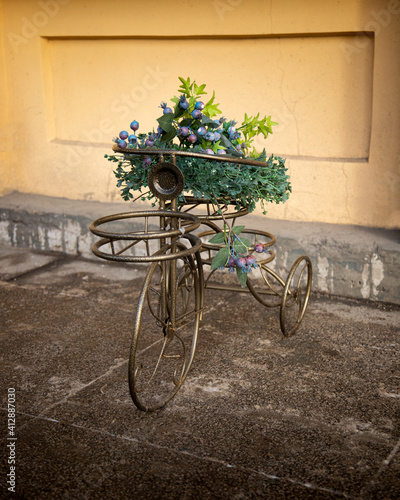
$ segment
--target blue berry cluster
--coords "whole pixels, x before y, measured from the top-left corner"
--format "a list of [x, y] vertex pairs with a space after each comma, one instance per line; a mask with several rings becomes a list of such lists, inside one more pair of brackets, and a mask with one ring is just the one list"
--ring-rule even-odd
[[[232, 273], [239, 270], [246, 273], [250, 273], [253, 268], [257, 268], [259, 267], [255, 257], [251, 254], [247, 255], [237, 254], [234, 249], [231, 249], [229, 258], [227, 263], [225, 267]], [[269, 248], [260, 243], [255, 245], [254, 250], [258, 253], [269, 253]]]
[[[271, 127], [274, 123], [270, 121], [270, 117], [258, 121], [258, 115], [254, 118], [247, 118], [239, 128], [235, 120], [227, 121], [225, 117], [214, 119], [217, 114], [222, 113], [215, 102], [215, 93], [205, 104], [201, 99], [204, 92], [205, 85], [199, 86], [194, 82], [180, 78], [182, 84], [179, 89], [181, 92], [180, 96], [172, 99], [175, 104], [173, 108], [168, 106], [166, 102], [161, 102], [160, 107], [164, 114], [157, 119], [158, 123], [157, 131], [139, 135], [140, 139], [134, 134], [129, 135], [124, 129], [115, 140], [120, 149], [155, 147], [162, 149], [172, 148], [175, 137], [179, 142], [178, 147], [188, 149], [193, 148], [197, 151], [212, 155], [216, 154], [220, 155], [228, 153], [235, 156], [245, 156], [254, 136], [262, 132], [265, 136], [272, 132]], [[131, 128], [135, 133], [138, 128], [138, 121], [131, 122]]]
[[236, 272], [238, 267], [242, 272], [250, 273], [253, 267], [257, 269], [258, 265], [254, 256], [252, 255], [248, 255], [244, 257], [240, 256], [231, 255], [228, 260], [227, 266], [230, 273]]
[[131, 122], [130, 127], [133, 131], [133, 134], [129, 134], [128, 132], [124, 130], [120, 132], [118, 137], [114, 138], [114, 142], [122, 149], [124, 149], [128, 147], [128, 143], [131, 147], [133, 147], [137, 144], [138, 140], [135, 134], [139, 127], [139, 123], [135, 120]]
[[147, 134], [141, 134], [138, 139], [135, 133], [139, 129], [139, 124], [135, 119], [130, 126], [134, 133], [130, 134], [125, 130], [121, 131], [114, 141], [120, 149], [147, 148], [157, 147], [162, 148], [170, 147], [166, 142], [166, 136], [170, 137], [172, 129], [179, 141], [179, 146], [188, 149], [196, 147], [197, 151], [211, 155], [216, 154], [222, 155], [227, 153], [228, 145], [230, 149], [229, 153], [243, 154], [246, 144], [241, 135], [235, 128], [236, 122], [233, 120], [227, 123], [224, 117], [213, 120], [202, 114], [206, 104], [199, 100], [192, 105], [192, 111], [184, 93], [179, 99], [179, 109], [188, 111], [189, 117], [179, 120], [175, 118], [175, 112], [163, 101], [160, 106], [163, 110], [163, 116], [167, 116], [173, 128], [166, 131], [159, 124], [157, 130]]
[[253, 247], [249, 240], [241, 234], [240, 237], [238, 235], [244, 230], [244, 226], [235, 226], [230, 228], [225, 220], [224, 223], [224, 229], [213, 236], [208, 243], [223, 244], [214, 257], [211, 263], [211, 270], [220, 269], [227, 269], [232, 273], [235, 271], [241, 285], [245, 286], [247, 278], [247, 274], [259, 267], [259, 265], [253, 253], [269, 253], [270, 249], [268, 244], [257, 243]]

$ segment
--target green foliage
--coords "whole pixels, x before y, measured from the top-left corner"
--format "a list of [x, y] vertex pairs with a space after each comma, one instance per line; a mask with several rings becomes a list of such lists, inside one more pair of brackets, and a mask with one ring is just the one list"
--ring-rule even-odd
[[[192, 111], [194, 107], [195, 102], [203, 95], [207, 94], [204, 90], [207, 84], [203, 84], [199, 86], [194, 82], [190, 82], [189, 76], [186, 81], [183, 77], [178, 77], [182, 84], [179, 88], [180, 92], [186, 95], [189, 100], [190, 105], [189, 110]], [[215, 98], [215, 90], [210, 100], [206, 103], [202, 113], [209, 118], [221, 113], [221, 112], [218, 108], [219, 104], [214, 104]], [[180, 99], [176, 98], [170, 99], [174, 102], [177, 103]], [[186, 114], [189, 115], [189, 112]]]
[[226, 239], [225, 233], [223, 232], [217, 232], [209, 241], [210, 243], [219, 244], [225, 243]]
[[[268, 135], [273, 133], [272, 128], [273, 125], [278, 125], [278, 123], [271, 120], [271, 116], [265, 117], [261, 120], [259, 120], [259, 113], [254, 117], [248, 117], [245, 112], [245, 118], [242, 124], [238, 129], [243, 133], [244, 139], [244, 144], [246, 148], [250, 146], [252, 142], [257, 135], [262, 134], [265, 140], [268, 136]], [[253, 152], [249, 155], [255, 158], [259, 155], [253, 148]]]
[[[202, 198], [221, 205], [234, 201], [236, 210], [248, 206], [252, 212], [255, 208], [258, 201], [266, 213], [266, 203], [276, 203], [285, 202], [291, 189], [284, 159], [271, 155], [265, 162], [265, 167], [245, 165], [223, 162], [197, 158], [188, 158], [177, 156], [177, 166], [181, 169], [185, 179], [185, 192], [190, 194], [197, 198]], [[148, 183], [147, 179], [150, 166], [156, 164], [158, 160], [154, 159], [149, 167], [143, 167], [143, 157], [139, 155], [129, 155], [129, 158], [119, 154], [106, 156], [108, 160], [117, 164], [114, 173], [117, 179], [117, 187], [122, 188], [121, 194], [124, 200], [133, 199], [134, 191], [147, 191]], [[182, 194], [178, 200], [184, 203], [185, 199]], [[148, 195], [148, 199], [152, 199], [152, 195]]]
[[229, 249], [226, 245], [224, 247], [220, 249], [214, 258], [211, 264], [211, 271], [220, 267], [224, 267], [226, 265], [229, 258]]
[[239, 282], [243, 288], [246, 286], [247, 278], [247, 273], [242, 270], [242, 269], [237, 267], [236, 270], [236, 275], [238, 279]]

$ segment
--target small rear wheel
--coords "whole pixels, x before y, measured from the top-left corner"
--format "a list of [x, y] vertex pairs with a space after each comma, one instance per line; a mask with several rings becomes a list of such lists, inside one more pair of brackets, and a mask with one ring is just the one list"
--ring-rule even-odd
[[283, 335], [287, 337], [294, 335], [300, 325], [305, 313], [307, 307], [311, 289], [312, 281], [312, 267], [311, 260], [306, 256], [300, 256], [294, 263], [289, 273], [283, 293], [280, 311], [280, 324]]

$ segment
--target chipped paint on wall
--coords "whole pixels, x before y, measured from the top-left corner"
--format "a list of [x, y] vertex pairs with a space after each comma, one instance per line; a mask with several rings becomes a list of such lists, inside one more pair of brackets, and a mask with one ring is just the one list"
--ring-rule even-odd
[[379, 291], [379, 286], [383, 280], [385, 275], [384, 272], [384, 266], [382, 262], [377, 254], [373, 253], [371, 259], [371, 288], [373, 298], [377, 298]]

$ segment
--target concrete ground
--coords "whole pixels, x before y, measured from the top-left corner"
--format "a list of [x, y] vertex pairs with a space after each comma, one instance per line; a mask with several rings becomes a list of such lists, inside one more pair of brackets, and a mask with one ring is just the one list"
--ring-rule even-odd
[[[0, 330], [1, 444], [2, 448], [0, 498], [37, 499], [263, 499], [344, 498], [381, 499], [400, 498], [400, 306], [313, 294], [301, 328], [293, 338], [284, 338], [279, 329], [279, 310], [263, 308], [249, 295], [209, 290], [206, 295], [206, 309], [200, 330], [195, 360], [184, 386], [165, 408], [152, 414], [138, 411], [130, 398], [127, 379], [127, 363], [136, 303], [146, 268], [3, 246], [0, 251]], [[7, 395], [10, 388], [16, 391], [15, 441], [9, 439], [11, 430], [7, 428]], [[9, 459], [15, 460], [16, 495], [8, 491]]]

